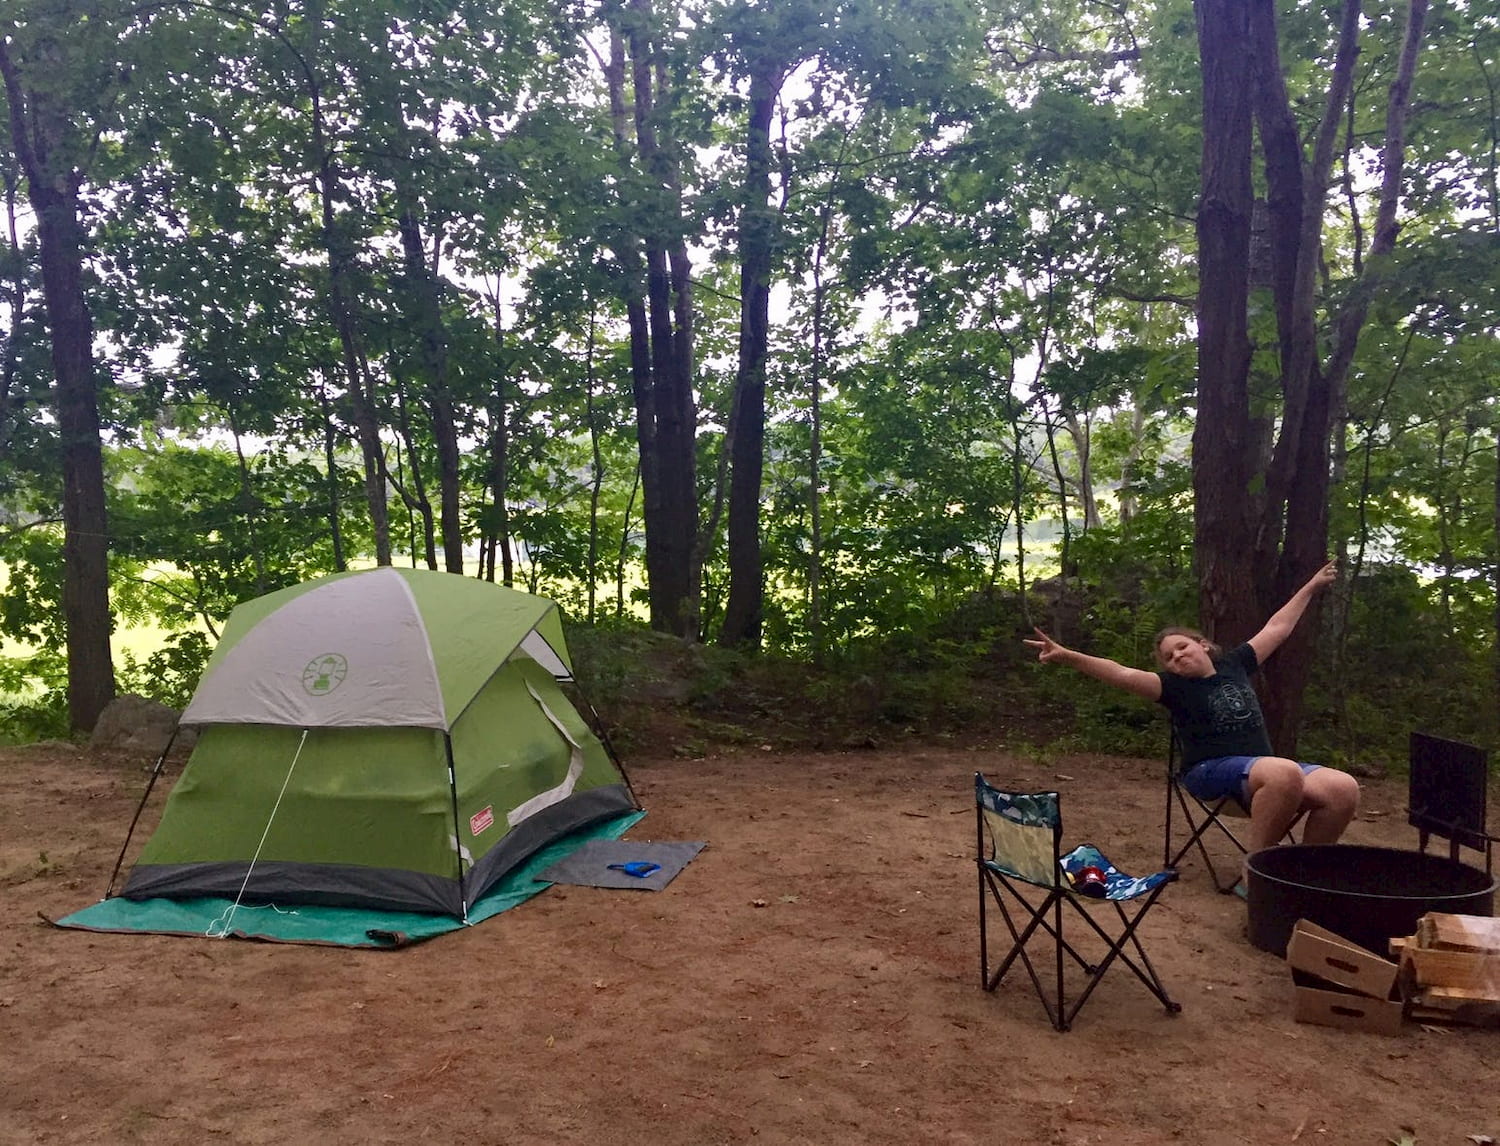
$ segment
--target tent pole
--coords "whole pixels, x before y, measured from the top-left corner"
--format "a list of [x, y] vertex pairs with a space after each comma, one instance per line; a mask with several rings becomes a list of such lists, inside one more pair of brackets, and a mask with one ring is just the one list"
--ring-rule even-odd
[[163, 770], [165, 761], [178, 735], [180, 724], [173, 728], [166, 745], [157, 759], [144, 792], [139, 802], [129, 827], [119, 855], [113, 869], [103, 899], [112, 898], [115, 880], [118, 876], [135, 829], [156, 782]]
[[594, 733], [600, 741], [609, 757], [619, 771], [634, 804], [638, 810], [641, 804], [625, 766], [614, 748], [609, 736], [604, 722], [590, 700], [580, 690], [576, 690], [576, 696], [588, 709]]
[[468, 905], [463, 862], [463, 849], [461, 840], [455, 764], [453, 755], [450, 729], [444, 728], [444, 744], [447, 763], [453, 819], [455, 851], [462, 920], [466, 925], [468, 922]]

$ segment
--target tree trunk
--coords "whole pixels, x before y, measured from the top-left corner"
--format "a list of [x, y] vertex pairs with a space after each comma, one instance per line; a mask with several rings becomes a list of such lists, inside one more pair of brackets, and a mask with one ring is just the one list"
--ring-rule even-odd
[[[1321, 368], [1318, 355], [1317, 274], [1322, 252], [1322, 224], [1338, 129], [1350, 97], [1358, 43], [1361, 0], [1346, 0], [1342, 12], [1338, 50], [1310, 162], [1304, 165], [1300, 140], [1283, 79], [1273, 0], [1256, 0], [1252, 13], [1255, 107], [1261, 134], [1270, 207], [1269, 221], [1283, 401], [1280, 431], [1265, 477], [1265, 495], [1256, 536], [1253, 564], [1263, 614], [1278, 606], [1326, 560], [1332, 411], [1331, 380]], [[1302, 699], [1318, 634], [1319, 604], [1315, 602], [1265, 675], [1261, 692], [1270, 734], [1279, 751], [1295, 754]]]
[[341, 522], [342, 505], [338, 483], [336, 431], [331, 402], [328, 396], [326, 383], [320, 375], [316, 390], [322, 417], [324, 457], [327, 474], [328, 514], [335, 572], [347, 571], [347, 562], [344, 550]]
[[[49, 87], [30, 87], [0, 38], [0, 62], [10, 114], [12, 140], [26, 176], [29, 200], [35, 213], [54, 375], [53, 393], [63, 468], [64, 576], [62, 597], [66, 637], [69, 721], [74, 731], [89, 732], [115, 693], [110, 638], [112, 626], [109, 598], [107, 511], [97, 389], [92, 351], [92, 324], [83, 285], [83, 246], [79, 198], [82, 176], [67, 159], [78, 151], [67, 140], [74, 131], [66, 110]], [[54, 42], [38, 47], [39, 55], [61, 54]]]
[[[343, 352], [346, 390], [362, 455], [366, 501], [370, 513], [378, 566], [386, 566], [392, 563], [388, 506], [386, 498], [386, 470], [378, 420], [374, 407], [367, 369], [348, 298], [347, 269], [343, 266], [344, 258], [334, 250], [340, 241], [330, 238], [328, 242], [330, 303]], [[327, 227], [336, 227], [331, 207], [324, 212]]]
[[1101, 523], [1097, 500], [1093, 488], [1091, 425], [1090, 419], [1080, 420], [1075, 412], [1069, 411], [1064, 414], [1064, 424], [1073, 441], [1078, 462], [1078, 494], [1085, 531], [1100, 527]]
[[759, 523], [764, 458], [766, 374], [769, 334], [769, 296], [777, 217], [769, 201], [773, 159], [770, 143], [770, 128], [784, 72], [780, 61], [762, 60], [756, 63], [750, 81], [745, 184], [740, 216], [741, 308], [738, 364], [731, 417], [732, 449], [728, 524], [729, 592], [720, 640], [724, 645], [758, 646], [761, 634], [764, 582]]
[[[650, 0], [630, 0], [629, 57], [636, 146], [643, 168], [663, 193], [658, 202], [660, 213], [644, 237], [645, 311], [630, 297], [627, 303], [632, 339], [632, 371], [638, 405], [638, 428], [641, 434], [648, 585], [652, 627], [690, 639], [698, 638], [699, 575], [695, 565], [698, 531], [696, 452], [696, 407], [692, 389], [693, 367], [691, 282], [685, 242], [669, 237], [681, 215], [679, 190], [672, 162], [660, 146], [656, 118], [656, 90], [662, 79], [654, 69], [650, 32], [655, 20]], [[623, 106], [623, 62], [621, 66], [619, 104]], [[643, 371], [649, 360], [649, 386], [644, 384]], [[649, 338], [649, 357], [644, 353], [643, 338]], [[648, 402], [647, 413], [639, 412], [642, 399]], [[647, 439], [653, 448], [648, 456], [644, 451]]]
[[641, 487], [641, 470], [637, 463], [629, 496], [623, 513], [619, 544], [616, 555], [614, 574], [616, 605], [615, 615], [618, 620], [625, 616], [625, 574], [629, 545], [631, 522], [637, 494]]
[[[411, 510], [420, 515], [422, 522], [421, 541], [427, 568], [436, 571], [438, 567], [435, 523], [430, 499], [427, 494], [422, 469], [420, 452], [416, 441], [406, 394], [407, 387], [400, 377], [394, 378], [400, 438], [397, 450], [397, 473], [391, 483], [407, 508], [409, 521]], [[415, 568], [417, 541], [412, 527], [409, 531], [409, 551]], [[403, 455], [408, 459], [410, 478], [402, 473], [401, 460]]]
[[1250, 636], [1261, 619], [1248, 549], [1255, 534], [1250, 508], [1250, 448], [1253, 440], [1248, 397], [1250, 354], [1247, 315], [1252, 204], [1250, 82], [1248, 10], [1242, 0], [1194, 0], [1203, 80], [1203, 128], [1201, 194], [1197, 220], [1199, 258], [1198, 327], [1198, 398], [1193, 443], [1195, 539], [1201, 625], [1220, 643], [1233, 643]]
[[587, 551], [586, 616], [587, 624], [596, 624], [600, 541], [599, 513], [606, 472], [601, 447], [601, 439], [596, 398], [596, 354], [597, 334], [596, 329], [597, 309], [591, 301], [585, 349], [585, 373], [586, 417], [590, 447], [590, 470]]
[[[1500, 464], [1496, 464], [1494, 489], [1491, 579], [1494, 587], [1495, 602], [1492, 659], [1493, 683], [1495, 702], [1491, 707], [1490, 715], [1492, 734], [1500, 733]], [[1500, 432], [1500, 426], [1492, 426], [1492, 433]]]
[[109, 597], [107, 512], [99, 418], [92, 352], [92, 329], [82, 284], [82, 253], [76, 199], [69, 194], [37, 196], [33, 191], [32, 201], [37, 217], [47, 315], [51, 335], [58, 427], [63, 445], [64, 590], [70, 726], [76, 731], [91, 731], [104, 708], [115, 695], [110, 638], [112, 626]]
[[[639, 239], [632, 235], [620, 239], [616, 253], [623, 270], [624, 299], [629, 337], [632, 394], [635, 411], [638, 461], [637, 478], [640, 486], [644, 521], [654, 522], [662, 519], [655, 389], [651, 355], [651, 338], [644, 291], [644, 260]], [[627, 52], [620, 28], [610, 26], [610, 54], [604, 65], [616, 149], [626, 180], [632, 176], [630, 164], [630, 111], [626, 99]], [[648, 529], [645, 546], [645, 564], [653, 629], [667, 627], [651, 588], [666, 581], [666, 574], [660, 570], [664, 555], [653, 533]], [[622, 554], [627, 539], [622, 535]]]
[[1047, 451], [1057, 491], [1058, 503], [1058, 519], [1060, 523], [1062, 536], [1059, 552], [1060, 573], [1064, 577], [1073, 576], [1077, 572], [1072, 567], [1072, 535], [1069, 514], [1068, 481], [1057, 445], [1057, 430], [1058, 426], [1044, 400], [1039, 399], [1039, 408], [1042, 419]]
[[[489, 466], [489, 482], [494, 496], [494, 520], [489, 529], [491, 551], [486, 579], [495, 580], [495, 558], [498, 553], [501, 565], [501, 583], [510, 587], [514, 582], [514, 561], [508, 522], [508, 471], [509, 405], [503, 370], [497, 373], [489, 411], [490, 431], [488, 446]], [[501, 304], [497, 293], [493, 300], [495, 340], [502, 349], [504, 336], [501, 313]]]
[[1003, 401], [1010, 425], [1011, 445], [1011, 511], [1014, 521], [1016, 544], [1015, 566], [1017, 591], [1024, 626], [1028, 628], [1033, 624], [1027, 595], [1025, 531], [1026, 478], [1032, 467], [1024, 452], [1028, 434], [1022, 424], [1026, 406], [1015, 397], [1015, 362], [1013, 356], [1008, 356]]
[[385, 485], [386, 469], [366, 357], [354, 312], [353, 295], [355, 260], [348, 236], [338, 219], [334, 204], [341, 180], [326, 134], [319, 84], [309, 76], [308, 85], [312, 121], [311, 150], [319, 198], [323, 250], [328, 262], [328, 301], [331, 318], [340, 342], [348, 398], [363, 459], [366, 497], [371, 519], [378, 566], [391, 565], [391, 547]]
[[824, 280], [823, 270], [828, 250], [832, 208], [831, 200], [825, 198], [811, 272], [813, 292], [811, 354], [809, 374], [809, 504], [808, 625], [813, 663], [821, 667], [825, 660], [826, 639], [822, 600], [823, 542], [822, 501], [823, 375], [825, 351], [825, 332], [829, 289]]
[[445, 570], [461, 575], [464, 571], [460, 492], [460, 454], [453, 404], [448, 384], [448, 340], [439, 303], [437, 284], [427, 265], [415, 205], [408, 202], [400, 213], [398, 224], [401, 236], [408, 300], [421, 346], [420, 355], [432, 433], [438, 459], [441, 531]]
[[0, 335], [4, 350], [0, 365], [0, 463], [4, 462], [9, 452], [12, 433], [24, 413], [25, 400], [15, 394], [20, 355], [20, 337], [27, 319], [26, 263], [23, 255], [17, 216], [19, 181], [18, 172], [9, 166], [0, 174], [4, 182], [4, 190], [7, 242], [4, 260], [13, 270], [6, 287], [10, 300], [10, 328]]
[[240, 482], [241, 503], [256, 576], [257, 596], [268, 593], [264, 555], [258, 533], [257, 525], [262, 507], [254, 492], [251, 475], [245, 454], [234, 403], [232, 401], [225, 407], [234, 443]]
[[[1335, 140], [1349, 102], [1359, 45], [1360, 0], [1346, 0], [1342, 14], [1339, 46], [1312, 158], [1304, 174], [1302, 219], [1296, 246], [1296, 271], [1287, 310], [1291, 329], [1281, 340], [1288, 351], [1282, 384], [1286, 399], [1280, 435], [1266, 479], [1267, 496], [1258, 549], [1268, 553], [1284, 513], [1284, 529], [1270, 597], [1262, 602], [1268, 610], [1288, 597], [1326, 558], [1328, 546], [1328, 498], [1334, 406], [1343, 390], [1384, 256], [1394, 249], [1397, 232], [1396, 216], [1404, 167], [1404, 142], [1410, 92], [1425, 24], [1427, 0], [1410, 0], [1398, 68], [1388, 96], [1380, 197], [1371, 250], [1333, 323], [1333, 348], [1326, 365], [1319, 362], [1316, 294], [1324, 209], [1330, 182]], [[1296, 753], [1303, 698], [1319, 633], [1319, 610], [1316, 604], [1283, 645], [1261, 691], [1271, 741], [1285, 754]], [[1275, 31], [1268, 0], [1259, 0], [1266, 14], [1258, 25], [1258, 58], [1275, 50]], [[1292, 119], [1283, 85], [1276, 84], [1273, 93], [1281, 103], [1283, 120]], [[1279, 178], [1268, 153], [1267, 181]], [[1263, 81], [1257, 85], [1263, 96], [1269, 90]]]
[[1136, 469], [1141, 462], [1146, 420], [1143, 404], [1138, 396], [1132, 399], [1131, 415], [1132, 431], [1125, 459], [1122, 464], [1120, 481], [1117, 495], [1119, 520], [1122, 527], [1128, 526], [1136, 514], [1138, 506], [1135, 490]]

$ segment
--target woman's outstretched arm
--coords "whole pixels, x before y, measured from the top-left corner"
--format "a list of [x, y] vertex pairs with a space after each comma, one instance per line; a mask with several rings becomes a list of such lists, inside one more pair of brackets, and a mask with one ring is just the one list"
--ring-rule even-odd
[[1328, 562], [1311, 577], [1266, 623], [1248, 642], [1254, 650], [1259, 663], [1263, 663], [1287, 638], [1299, 622], [1313, 598], [1336, 579], [1337, 571], [1336, 563]]
[[1038, 640], [1025, 639], [1025, 644], [1038, 650], [1038, 660], [1045, 664], [1057, 663], [1069, 666], [1089, 676], [1149, 700], [1156, 701], [1161, 698], [1161, 679], [1154, 673], [1129, 667], [1109, 659], [1087, 655], [1065, 647], [1054, 641], [1037, 627], [1035, 631]]

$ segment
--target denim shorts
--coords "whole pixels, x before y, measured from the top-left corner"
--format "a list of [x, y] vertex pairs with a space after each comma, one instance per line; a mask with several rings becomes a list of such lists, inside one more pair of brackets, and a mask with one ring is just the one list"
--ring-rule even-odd
[[[1230, 796], [1248, 810], [1249, 802], [1246, 784], [1250, 770], [1260, 756], [1237, 755], [1206, 759], [1192, 766], [1182, 777], [1182, 785], [1197, 799], [1212, 803]], [[1317, 769], [1318, 765], [1299, 763], [1301, 770], [1306, 775]]]

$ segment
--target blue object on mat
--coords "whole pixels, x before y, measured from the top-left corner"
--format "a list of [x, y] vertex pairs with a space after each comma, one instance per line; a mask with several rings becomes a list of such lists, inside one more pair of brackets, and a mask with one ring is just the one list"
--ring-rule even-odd
[[662, 869], [661, 865], [653, 862], [639, 861], [630, 861], [622, 863], [616, 863], [607, 865], [608, 870], [617, 870], [636, 878], [645, 878]]
[[540, 880], [594, 887], [651, 891], [662, 891], [705, 846], [705, 842], [675, 841], [631, 841], [615, 839], [594, 839], [537, 875]]

